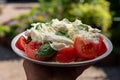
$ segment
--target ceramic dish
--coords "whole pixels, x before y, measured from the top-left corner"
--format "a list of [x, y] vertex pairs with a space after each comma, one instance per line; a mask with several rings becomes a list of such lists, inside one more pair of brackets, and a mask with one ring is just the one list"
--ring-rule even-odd
[[66, 67], [80, 66], [86, 65], [92, 63], [96, 62], [108, 56], [111, 52], [113, 48], [111, 41], [106, 37], [104, 35], [104, 41], [107, 48], [107, 50], [104, 54], [93, 59], [84, 61], [76, 62], [64, 63], [54, 62], [40, 61], [32, 59], [26, 56], [22, 50], [18, 49], [15, 45], [16, 42], [21, 35], [24, 35], [24, 32], [23, 32], [19, 34], [12, 40], [11, 45], [12, 48], [15, 53], [25, 59], [29, 60], [38, 64], [49, 66], [53, 66]]

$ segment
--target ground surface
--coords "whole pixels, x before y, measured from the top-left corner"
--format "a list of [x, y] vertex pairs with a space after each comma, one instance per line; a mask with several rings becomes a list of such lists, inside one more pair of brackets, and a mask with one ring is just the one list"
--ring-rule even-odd
[[[2, 46], [0, 46], [0, 80], [26, 80], [26, 78], [22, 64], [23, 60], [23, 59], [16, 55], [12, 50]], [[120, 80], [120, 66], [110, 67], [98, 67], [92, 66], [86, 70], [77, 80]], [[32, 7], [37, 5], [36, 3], [22, 4], [24, 3], [19, 4], [15, 4], [14, 3], [10, 4], [6, 4], [6, 5], [3, 10], [3, 12], [0, 16], [0, 22], [1, 24], [6, 21], [10, 20], [11, 18], [19, 15], [23, 13], [28, 13], [29, 11]]]
[[38, 3], [7, 3], [9, 4], [5, 4], [3, 5], [2, 14], [0, 14], [0, 24], [2, 24], [2, 23], [7, 21], [11, 19], [12, 18], [16, 17], [22, 14], [27, 13], [31, 10], [31, 8], [38, 5]]

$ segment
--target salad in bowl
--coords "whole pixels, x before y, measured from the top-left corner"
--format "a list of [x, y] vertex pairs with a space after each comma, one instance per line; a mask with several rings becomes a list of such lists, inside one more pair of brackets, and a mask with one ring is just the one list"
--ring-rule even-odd
[[[112, 45], [110, 41], [104, 36], [99, 32], [101, 32], [99, 29], [93, 28], [91, 26], [84, 24], [79, 20], [77, 19], [73, 22], [71, 22], [67, 19], [60, 20], [56, 19], [54, 19], [50, 22], [44, 23], [35, 23], [31, 24], [33, 27], [20, 34], [14, 38], [12, 42], [12, 46], [13, 50], [17, 53], [20, 53], [17, 50], [21, 51], [22, 55], [24, 55], [27, 59], [39, 62], [47, 63], [51, 64], [71, 64], [84, 62], [93, 60], [93, 61], [98, 58], [98, 60], [103, 58], [107, 56], [110, 53], [112, 49]], [[107, 55], [103, 55], [106, 53]], [[15, 49], [17, 48], [17, 49], [16, 51]]]

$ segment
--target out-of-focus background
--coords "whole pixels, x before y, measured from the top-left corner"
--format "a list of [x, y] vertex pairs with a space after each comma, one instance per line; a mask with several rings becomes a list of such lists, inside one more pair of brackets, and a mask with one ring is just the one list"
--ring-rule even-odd
[[114, 48], [111, 54], [106, 58], [98, 62], [94, 65], [87, 69], [77, 80], [120, 80], [120, 0], [0, 0], [0, 80], [26, 80], [26, 78], [23, 67], [22, 66], [23, 59], [15, 54], [11, 49], [10, 44], [12, 38], [21, 32], [31, 27], [30, 23], [37, 22], [45, 22], [50, 20], [54, 18], [58, 18], [60, 19], [67, 18], [71, 21], [75, 20], [76, 18], [82, 20], [82, 22], [88, 24], [101, 30], [103, 34], [107, 36], [112, 42]]

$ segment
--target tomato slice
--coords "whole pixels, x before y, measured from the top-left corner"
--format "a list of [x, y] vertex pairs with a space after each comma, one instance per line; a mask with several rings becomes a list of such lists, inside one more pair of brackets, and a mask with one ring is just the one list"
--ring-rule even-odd
[[97, 44], [97, 48], [98, 56], [102, 55], [104, 53], [107, 51], [107, 48], [103, 40], [103, 36], [99, 36], [99, 44]]
[[41, 43], [37, 43], [32, 41], [30, 42], [27, 44], [26, 44], [25, 48], [25, 52], [28, 57], [32, 59], [39, 60], [45, 60], [47, 58], [38, 58], [35, 56], [38, 49], [42, 44]]
[[74, 52], [74, 48], [64, 48], [60, 50], [56, 53], [55, 59], [56, 61], [66, 63], [71, 62], [76, 60], [76, 54]]
[[96, 57], [97, 57], [97, 48], [95, 43], [89, 40], [84, 40], [79, 37], [78, 36], [75, 40], [74, 45], [75, 51], [78, 56], [82, 59], [89, 60], [87, 59], [92, 59]]
[[27, 40], [26, 39], [24, 36], [20, 36], [17, 41], [15, 45], [16, 45], [17, 49], [18, 47], [19, 49], [24, 51], [24, 48]]

